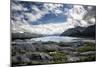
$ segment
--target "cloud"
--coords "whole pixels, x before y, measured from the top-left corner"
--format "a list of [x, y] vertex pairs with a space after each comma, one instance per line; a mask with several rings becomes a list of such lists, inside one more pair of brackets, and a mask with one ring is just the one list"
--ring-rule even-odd
[[35, 15], [31, 13], [24, 13], [25, 17], [27, 17], [28, 22], [32, 23], [32, 22], [36, 21], [42, 17], [41, 13], [35, 14]]
[[[93, 9], [93, 6], [84, 6], [84, 5], [73, 5], [73, 8], [72, 9], [67, 10], [67, 13], [64, 14], [67, 16], [67, 22], [69, 22], [69, 24], [74, 26], [81, 26], [84, 27], [85, 26], [85, 27], [91, 25], [95, 24], [95, 18], [92, 16], [95, 15], [95, 12], [94, 13], [92, 9]], [[84, 17], [87, 19], [84, 19]], [[87, 8], [87, 9], [86, 9]], [[91, 10], [92, 10], [92, 11]], [[95, 10], [94, 11], [95, 11]]]
[[[29, 5], [27, 5], [31, 7], [29, 8], [25, 7], [25, 3], [20, 3], [20, 1], [13, 1], [11, 7], [11, 9], [13, 13], [12, 12], [12, 17], [15, 21], [19, 21], [23, 23], [27, 23], [28, 24], [29, 23], [33, 23], [33, 22], [38, 20], [42, 18], [44, 15], [49, 14], [49, 11], [51, 11], [51, 12], [56, 14], [56, 15], [60, 13], [62, 13], [62, 11], [58, 8], [64, 6], [60, 4], [47, 4], [43, 3], [42, 7], [43, 6], [42, 10], [40, 10], [38, 6], [34, 4]], [[24, 21], [25, 21], [26, 22], [24, 22]]]
[[[41, 34], [46, 34], [50, 35], [55, 34], [59, 34], [70, 28], [73, 28], [77, 26], [87, 26], [95, 23], [95, 18], [93, 14], [95, 14], [92, 9], [94, 8], [92, 6], [88, 6], [84, 7], [83, 5], [73, 5], [73, 7], [69, 9], [69, 8], [63, 6], [65, 5], [61, 4], [56, 4], [48, 3], [44, 3], [40, 6], [42, 6], [41, 9], [37, 6], [39, 5], [33, 4], [27, 6], [30, 6], [30, 8], [28, 8], [22, 5], [24, 4], [17, 2], [18, 3], [13, 2], [11, 6], [12, 14], [11, 18], [12, 30], [15, 32], [29, 32]], [[67, 21], [62, 22], [58, 23], [53, 23], [53, 22], [48, 24], [34, 25], [33, 25], [29, 23], [34, 23], [36, 20], [36, 22], [40, 19], [41, 19], [47, 14], [52, 14], [52, 13], [56, 15], [57, 16], [59, 15], [57, 14], [62, 14], [66, 16], [67, 16]], [[85, 15], [86, 17], [84, 20]]]
[[83, 18], [87, 11], [85, 10], [83, 6], [79, 5], [74, 5], [72, 9], [69, 10], [69, 12], [68, 17], [69, 17], [75, 20], [79, 20], [83, 19]]
[[61, 7], [63, 7], [63, 5], [61, 4], [54, 4], [50, 3], [46, 3], [43, 5], [46, 9], [51, 11]]
[[66, 23], [55, 23], [57, 24], [53, 23], [49, 23], [51, 24], [47, 24], [35, 25], [31, 25], [29, 28], [28, 26], [23, 26], [23, 29], [25, 27], [26, 29], [30, 29], [28, 31], [35, 33], [36, 33], [39, 34], [37, 33], [42, 34], [51, 35], [56, 34], [60, 34], [66, 30], [70, 28], [73, 28], [73, 26], [69, 25]]
[[89, 21], [92, 25], [93, 24], [96, 22], [96, 18], [94, 17], [92, 18], [90, 18]]
[[11, 6], [12, 4], [11, 9], [17, 11], [22, 11], [23, 9], [22, 5], [20, 4], [14, 3], [11, 4]]
[[56, 15], [62, 13], [64, 12], [59, 8], [63, 8], [63, 4], [56, 4], [48, 3], [44, 3], [43, 6], [46, 10], [50, 11]]
[[32, 22], [37, 21], [37, 20], [42, 18], [45, 14], [48, 14], [48, 11], [40, 10], [36, 5], [32, 5], [31, 8], [32, 9], [31, 12], [25, 13], [24, 14], [27, 18], [29, 21], [27, 22]]
[[[14, 19], [19, 20], [23, 19], [27, 19], [27, 23], [28, 21], [29, 23], [35, 21], [36, 21], [41, 18], [44, 16], [42, 15], [44, 15], [48, 12], [40, 10], [37, 6], [33, 4], [34, 5], [28, 5], [32, 7], [30, 8], [25, 7], [22, 3], [19, 2], [15, 3], [17, 2], [12, 2], [12, 4], [11, 8], [12, 12], [15, 12], [11, 15], [13, 15]], [[28, 10], [32, 9], [31, 10], [31, 11]], [[23, 17], [22, 18], [22, 16], [23, 16]]]
[[21, 4], [16, 1], [12, 1], [11, 6], [12, 4], [11, 9], [14, 11], [28, 11], [28, 8], [25, 7]]

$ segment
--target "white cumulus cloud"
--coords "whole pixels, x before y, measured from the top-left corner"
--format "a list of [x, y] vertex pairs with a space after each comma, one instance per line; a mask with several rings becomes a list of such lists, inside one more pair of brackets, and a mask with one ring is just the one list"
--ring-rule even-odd
[[[50, 35], [55, 34], [59, 34], [70, 28], [72, 28], [78, 26], [82, 26], [82, 27], [90, 25], [95, 23], [95, 19], [94, 15], [92, 18], [91, 15], [95, 13], [89, 14], [88, 14], [93, 8], [94, 7], [90, 6], [89, 5], [88, 10], [85, 9], [83, 5], [72, 5], [74, 6], [70, 9], [64, 8], [66, 10], [65, 12], [61, 9], [63, 6], [63, 4], [57, 4], [47, 3], [43, 3], [43, 8], [40, 8], [43, 10], [40, 10], [37, 6], [33, 4], [32, 6], [31, 4], [31, 11], [29, 12], [26, 11], [30, 10], [22, 5], [23, 4], [17, 3], [12, 3], [11, 8], [12, 11], [14, 11], [16, 12], [12, 14], [12, 18], [13, 18], [11, 21], [12, 26], [12, 30], [16, 32], [16, 31], [19, 32], [29, 32], [41, 34], [46, 34]], [[56, 23], [56, 24], [52, 22], [53, 23], [46, 24], [36, 25], [32, 25], [29, 23], [33, 23], [31, 22], [36, 21], [40, 19], [45, 15], [51, 13], [49, 12], [50, 10], [53, 14], [57, 15], [62, 13], [62, 14], [67, 16], [67, 21], [59, 23]], [[84, 20], [84, 18], [86, 15], [90, 15], [89, 16], [88, 22], [87, 20]], [[19, 14], [15, 11], [20, 11], [21, 13]]]

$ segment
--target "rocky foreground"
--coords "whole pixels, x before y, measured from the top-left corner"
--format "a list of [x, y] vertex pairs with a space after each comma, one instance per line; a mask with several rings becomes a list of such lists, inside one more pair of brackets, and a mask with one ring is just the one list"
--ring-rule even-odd
[[34, 41], [30, 42], [26, 40], [23, 40], [17, 39], [13, 41], [12, 42], [12, 65], [16, 66], [25, 65], [33, 65], [48, 64], [63, 63], [78, 62], [93, 61], [97, 60], [95, 59], [96, 57], [96, 47], [95, 43], [89, 42], [77, 41], [79, 42], [68, 42], [70, 43], [62, 42], [54, 42], [48, 41], [50, 42], [45, 42], [37, 41], [39, 42]]

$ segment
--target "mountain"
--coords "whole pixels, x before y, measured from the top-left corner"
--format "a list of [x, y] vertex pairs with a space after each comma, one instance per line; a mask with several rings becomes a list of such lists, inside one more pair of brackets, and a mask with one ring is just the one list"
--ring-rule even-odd
[[11, 33], [12, 35], [12, 40], [19, 39], [29, 39], [39, 37], [43, 36], [39, 34], [27, 33], [29, 32], [25, 32], [23, 33]]
[[96, 25], [93, 25], [88, 27], [80, 34], [84, 36], [95, 37], [96, 35]]
[[86, 37], [95, 37], [96, 34], [94, 33], [96, 32], [95, 25], [90, 25], [92, 26], [85, 27], [81, 27], [77, 26], [79, 27], [69, 29], [62, 33], [61, 36], [73, 36]]

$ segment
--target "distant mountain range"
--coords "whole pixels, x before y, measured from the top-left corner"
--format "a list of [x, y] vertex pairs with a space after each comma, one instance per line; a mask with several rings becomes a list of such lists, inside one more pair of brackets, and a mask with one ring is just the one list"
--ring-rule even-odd
[[25, 32], [23, 33], [12, 33], [12, 40], [19, 39], [29, 39], [39, 37], [43, 36], [43, 35], [31, 33]]
[[79, 27], [69, 29], [62, 33], [61, 36], [73, 36], [86, 37], [95, 37], [96, 35], [96, 28], [95, 30], [96, 25], [92, 25], [88, 27], [83, 27], [77, 26]]

